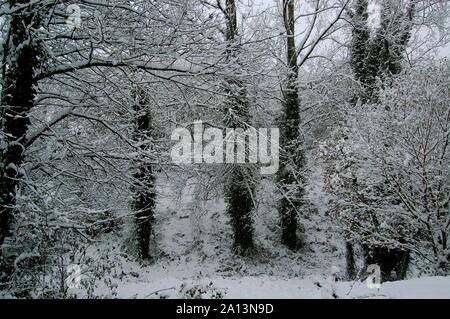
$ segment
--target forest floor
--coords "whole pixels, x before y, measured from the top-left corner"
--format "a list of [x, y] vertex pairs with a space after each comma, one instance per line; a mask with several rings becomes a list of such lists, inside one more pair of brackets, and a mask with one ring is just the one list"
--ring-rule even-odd
[[[99, 297], [138, 298], [426, 298], [431, 297], [450, 298], [450, 277], [434, 277], [415, 279], [400, 282], [384, 283], [380, 289], [368, 289], [366, 281], [344, 282], [345, 270], [344, 245], [343, 239], [327, 215], [322, 203], [327, 200], [321, 190], [319, 171], [311, 175], [315, 181], [307, 191], [312, 208], [301, 218], [306, 235], [303, 239], [306, 246], [297, 252], [290, 251], [279, 243], [279, 229], [275, 204], [274, 192], [270, 189], [273, 184], [270, 180], [262, 181], [259, 199], [254, 222], [256, 251], [252, 257], [239, 257], [232, 251], [232, 235], [223, 200], [201, 200], [193, 182], [183, 186], [177, 186], [160, 176], [155, 231], [158, 236], [152, 241], [157, 244], [151, 249], [155, 260], [142, 266], [124, 253], [123, 244], [117, 241], [117, 237], [105, 238], [100, 249], [93, 247], [92, 256], [101, 251], [106, 252], [109, 267], [102, 279], [96, 283], [93, 295]], [[175, 193], [179, 193], [178, 200], [173, 199]], [[71, 291], [80, 297], [84, 294]], [[105, 255], [97, 258], [104, 261]]]
[[145, 281], [139, 280], [119, 286], [117, 290], [117, 298], [213, 298], [236, 299], [342, 299], [362, 298], [391, 299], [439, 298], [450, 299], [450, 277], [425, 277], [401, 281], [383, 283], [379, 289], [373, 288], [368, 288], [366, 282], [333, 282], [320, 277], [294, 278], [289, 279], [272, 276], [266, 276], [250, 277], [246, 276], [238, 278], [226, 278], [222, 277], [197, 279], [185, 281], [172, 277], [153, 280], [147, 277]]

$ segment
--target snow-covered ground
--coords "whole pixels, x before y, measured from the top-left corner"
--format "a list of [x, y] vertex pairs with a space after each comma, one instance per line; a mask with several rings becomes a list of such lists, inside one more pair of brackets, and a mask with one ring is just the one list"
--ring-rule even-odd
[[383, 283], [379, 289], [368, 289], [366, 282], [332, 282], [331, 280], [315, 278], [295, 278], [285, 279], [267, 276], [258, 277], [226, 278], [205, 278], [194, 281], [183, 281], [173, 278], [168, 278], [147, 282], [137, 280], [119, 287], [117, 291], [119, 298], [209, 298], [242, 299], [289, 299], [293, 298], [300, 299], [306, 298], [311, 299], [326, 299], [337, 298], [341, 299], [362, 298], [401, 299], [431, 298], [450, 299], [450, 277], [427, 277], [402, 281]]
[[[263, 181], [261, 191], [265, 193], [258, 204], [258, 211], [255, 217], [255, 241], [258, 248], [253, 257], [239, 257], [232, 252], [232, 233], [224, 209], [223, 200], [194, 200], [193, 184], [183, 187], [178, 201], [169, 200], [178, 189], [172, 185], [161, 186], [156, 219], [157, 225], [155, 243], [153, 250], [154, 262], [144, 265], [138, 263], [123, 253], [123, 244], [119, 241], [105, 239], [105, 246], [99, 251], [108, 251], [109, 269], [96, 283], [91, 296], [101, 297], [134, 298], [312, 298], [450, 298], [450, 277], [425, 277], [403, 281], [383, 283], [379, 289], [370, 289], [365, 281], [348, 282], [343, 280], [345, 272], [342, 239], [331, 222], [327, 221], [323, 207], [319, 207], [302, 218], [305, 230], [305, 248], [297, 252], [288, 251], [279, 242], [274, 199], [267, 195], [273, 193], [270, 189], [271, 181]], [[312, 185], [308, 191], [315, 206], [324, 201], [320, 185]], [[71, 290], [80, 297], [86, 297], [84, 290]], [[315, 180], [320, 181], [318, 172]]]

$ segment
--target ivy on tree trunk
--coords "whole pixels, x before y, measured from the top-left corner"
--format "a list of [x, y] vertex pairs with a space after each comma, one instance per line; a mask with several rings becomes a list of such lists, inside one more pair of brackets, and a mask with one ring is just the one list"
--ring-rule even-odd
[[279, 205], [282, 233], [282, 243], [291, 249], [298, 249], [302, 244], [297, 235], [298, 223], [297, 219], [298, 211], [302, 209], [303, 201], [303, 169], [305, 165], [305, 158], [300, 137], [300, 111], [299, 107], [300, 103], [297, 83], [298, 79], [299, 68], [297, 62], [297, 56], [295, 40], [295, 27], [294, 4], [294, 0], [283, 0], [284, 20], [286, 30], [287, 48], [287, 57], [288, 75], [287, 82], [284, 92], [284, 110], [280, 125], [281, 126], [280, 155], [280, 165], [277, 178], [282, 195]]
[[[254, 248], [254, 234], [252, 213], [254, 206], [254, 191], [255, 187], [254, 174], [254, 167], [250, 164], [230, 164], [230, 171], [227, 183], [224, 188], [227, 205], [227, 213], [230, 217], [234, 236], [234, 247], [237, 253], [245, 255], [251, 253]], [[228, 128], [247, 130], [250, 121], [249, 106], [246, 90], [242, 81], [234, 77], [231, 77], [226, 80], [226, 90], [227, 94], [225, 122]], [[226, 13], [227, 26], [226, 39], [228, 43], [227, 54], [228, 60], [234, 60], [238, 54], [237, 31], [236, 0], [226, 0]]]

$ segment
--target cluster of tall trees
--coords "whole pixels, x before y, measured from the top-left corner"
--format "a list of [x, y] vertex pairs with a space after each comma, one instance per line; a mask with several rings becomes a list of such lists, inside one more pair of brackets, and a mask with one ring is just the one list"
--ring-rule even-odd
[[[304, 245], [300, 238], [301, 220], [308, 207], [305, 191], [308, 171], [308, 149], [324, 136], [304, 136], [309, 124], [317, 128], [332, 125], [356, 146], [354, 120], [368, 105], [381, 112], [402, 112], [391, 96], [415, 94], [403, 89], [404, 81], [417, 81], [413, 73], [407, 73], [413, 63], [407, 50], [411, 42], [415, 24], [441, 30], [446, 25], [434, 15], [442, 3], [430, 1], [382, 0], [378, 25], [371, 26], [368, 0], [277, 1], [254, 17], [253, 8], [234, 0], [200, 1], [106, 1], [6, 0], [1, 2], [0, 19], [2, 41], [0, 175], [0, 265], [2, 285], [9, 286], [15, 280], [22, 280], [23, 288], [15, 293], [26, 294], [25, 282], [32, 276], [36, 281], [47, 278], [64, 255], [72, 258], [97, 236], [132, 218], [137, 255], [143, 260], [150, 260], [156, 207], [158, 174], [176, 167], [170, 160], [170, 127], [189, 126], [194, 120], [213, 121], [213, 125], [244, 130], [260, 124], [277, 125], [281, 130], [280, 167], [275, 180], [279, 194], [280, 241], [289, 249], [296, 251]], [[337, 188], [328, 183], [329, 193], [337, 197], [351, 195], [354, 200], [333, 206], [346, 239], [349, 276], [356, 275], [354, 243], [362, 243], [366, 264], [380, 264], [387, 280], [393, 270], [403, 279], [412, 253], [424, 255], [424, 248], [411, 243], [410, 219], [395, 220], [390, 224], [391, 230], [376, 240], [381, 231], [372, 223], [381, 224], [379, 212], [389, 206], [415, 213], [417, 192], [411, 192], [408, 198], [397, 185], [404, 176], [393, 176], [394, 163], [386, 161], [395, 145], [385, 136], [384, 150], [370, 157], [385, 160], [380, 167], [382, 179], [369, 187], [356, 178], [344, 182]], [[429, 232], [419, 227], [418, 232], [429, 240], [441, 270], [446, 271], [449, 257], [448, 232], [448, 177], [445, 168], [449, 161], [448, 140], [448, 90], [445, 86], [445, 71], [441, 67], [439, 84], [430, 95], [436, 100], [413, 100], [419, 112], [428, 103], [439, 124], [435, 137], [432, 177], [436, 177], [435, 185], [426, 184], [420, 194], [425, 208], [438, 222], [425, 219]], [[227, 205], [226, 210], [232, 225], [236, 254], [251, 255], [255, 250], [253, 217], [256, 208], [257, 168], [254, 164], [227, 164], [217, 173]], [[363, 162], [363, 153], [328, 158], [327, 181], [343, 173], [334, 169], [336, 163]], [[334, 90], [344, 82], [350, 93], [343, 96], [346, 107], [339, 106]], [[422, 178], [431, 183], [422, 173], [430, 167], [426, 158], [421, 161]], [[342, 79], [337, 86], [331, 83], [336, 76]], [[352, 75], [339, 73], [343, 70], [352, 70]], [[355, 210], [363, 202], [366, 209]], [[409, 229], [405, 235], [398, 229]]]

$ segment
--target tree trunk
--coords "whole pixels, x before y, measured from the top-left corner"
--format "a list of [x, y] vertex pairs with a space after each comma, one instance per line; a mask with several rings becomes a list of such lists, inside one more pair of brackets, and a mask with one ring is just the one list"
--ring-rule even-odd
[[[368, 22], [368, 0], [357, 0], [355, 6], [355, 11], [352, 16], [352, 23], [353, 27], [352, 32], [352, 37], [350, 53], [350, 62], [355, 78], [361, 85], [361, 91], [356, 98], [366, 102], [370, 101], [376, 86], [376, 78], [378, 71], [378, 59], [376, 54], [371, 54], [370, 45], [371, 47], [371, 37]], [[354, 103], [356, 106], [356, 99]]]
[[287, 36], [287, 63], [289, 70], [286, 87], [284, 91], [284, 108], [283, 117], [281, 122], [280, 165], [277, 178], [282, 195], [279, 206], [279, 210], [281, 219], [282, 235], [282, 243], [291, 249], [296, 249], [302, 245], [297, 236], [298, 221], [297, 220], [297, 210], [302, 207], [303, 189], [303, 180], [301, 171], [305, 165], [305, 159], [300, 139], [300, 116], [298, 90], [298, 73], [297, 56], [295, 40], [295, 31], [294, 0], [283, 0], [284, 12], [284, 19]]
[[[255, 186], [254, 181], [254, 173], [252, 165], [242, 164], [231, 164], [231, 170], [227, 184], [224, 188], [227, 205], [227, 212], [230, 217], [234, 235], [234, 245], [235, 251], [239, 254], [245, 255], [251, 253], [254, 248], [252, 211], [254, 207], [253, 196]], [[245, 131], [250, 120], [249, 107], [246, 91], [243, 82], [235, 78], [229, 78], [226, 82], [226, 89], [228, 96], [225, 118], [225, 123], [228, 128], [236, 129], [240, 128]], [[233, 61], [238, 54], [238, 46], [236, 42], [237, 30], [236, 4], [235, 0], [226, 0], [226, 7], [227, 29], [226, 39], [228, 43], [227, 55], [228, 61]]]
[[235, 250], [238, 254], [245, 255], [251, 254], [254, 248], [253, 233], [253, 221], [251, 213], [253, 208], [253, 202], [252, 193], [253, 189], [249, 189], [247, 181], [249, 180], [249, 176], [245, 176], [244, 172], [240, 167], [236, 166], [232, 170], [231, 178], [225, 188], [225, 196], [228, 204], [227, 209], [228, 213], [231, 218], [231, 223], [234, 235], [234, 246]]
[[[144, 162], [139, 163], [134, 177], [136, 181], [136, 189], [134, 202], [136, 229], [137, 246], [139, 257], [145, 260], [150, 259], [150, 240], [152, 231], [152, 227], [154, 219], [154, 211], [156, 194], [155, 193], [155, 179], [152, 164]], [[151, 117], [148, 104], [150, 102], [145, 97], [146, 92], [137, 88], [134, 93], [136, 102], [135, 105], [136, 118], [135, 127], [135, 140], [141, 142], [141, 148], [143, 152], [149, 149], [148, 144], [152, 138], [151, 129]]]
[[348, 280], [353, 280], [355, 279], [357, 274], [356, 271], [354, 253], [353, 243], [347, 241], [346, 244], [346, 264], [347, 276]]
[[[33, 76], [38, 63], [37, 58], [38, 51], [31, 37], [30, 28], [36, 28], [38, 22], [36, 15], [32, 13], [32, 7], [12, 14], [9, 29], [9, 43], [4, 44], [8, 46], [4, 53], [7, 55], [5, 59], [7, 63], [3, 67], [3, 90], [1, 95], [2, 113], [3, 142], [0, 161], [0, 245], [2, 245], [6, 237], [10, 234], [16, 202], [16, 194], [21, 167], [24, 157], [24, 143], [30, 122], [29, 113], [33, 106], [35, 94]], [[11, 6], [25, 4], [32, 1], [10, 1]]]

